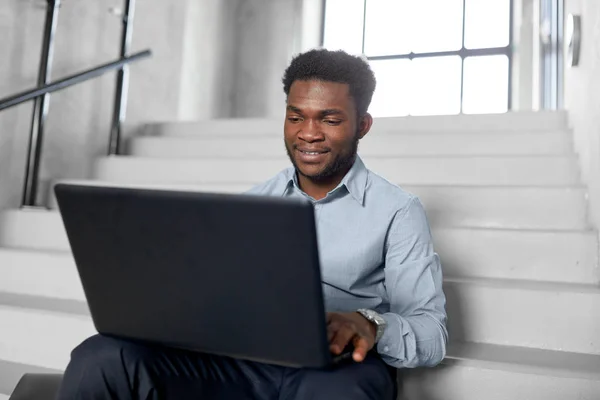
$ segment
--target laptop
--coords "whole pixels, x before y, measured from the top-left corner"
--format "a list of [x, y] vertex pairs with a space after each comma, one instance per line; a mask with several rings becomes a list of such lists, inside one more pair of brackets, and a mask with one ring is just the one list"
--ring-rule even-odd
[[350, 350], [335, 358], [329, 351], [313, 206], [305, 200], [258, 196], [99, 186], [63, 183], [55, 186], [56, 197], [94, 324], [98, 333], [189, 350], [292, 367], [324, 368], [351, 358]]

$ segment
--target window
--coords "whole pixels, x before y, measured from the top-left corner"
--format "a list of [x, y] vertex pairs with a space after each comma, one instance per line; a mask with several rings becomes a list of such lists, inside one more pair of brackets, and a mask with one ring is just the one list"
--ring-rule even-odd
[[368, 58], [377, 79], [377, 88], [369, 111], [376, 117], [392, 116], [473, 113], [505, 113], [510, 107], [511, 16], [512, 0], [326, 0], [324, 18], [323, 46], [329, 49], [342, 49], [352, 54], [363, 54]]

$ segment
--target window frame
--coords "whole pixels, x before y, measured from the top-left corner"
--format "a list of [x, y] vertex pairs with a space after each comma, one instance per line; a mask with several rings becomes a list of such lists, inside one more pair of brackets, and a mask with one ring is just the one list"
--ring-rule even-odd
[[[380, 56], [365, 56], [370, 61], [405, 59], [412, 60], [418, 58], [426, 58], [448, 56], [459, 56], [461, 59], [461, 66], [460, 114], [463, 114], [464, 71], [464, 60], [468, 57], [473, 57], [495, 55], [505, 55], [508, 59], [508, 74], [507, 85], [508, 99], [507, 110], [512, 111], [512, 86], [513, 64], [513, 50], [514, 36], [513, 32], [514, 22], [514, 12], [515, 0], [509, 0], [509, 40], [507, 45], [503, 47], [493, 47], [474, 49], [469, 49], [465, 48], [465, 27], [466, 23], [465, 18], [466, 0], [463, 0], [462, 39], [461, 49], [457, 50], [449, 51], [409, 53]], [[326, 2], [329, 0], [322, 0], [322, 17], [320, 45], [324, 47], [326, 17]], [[362, 43], [362, 53], [364, 56], [364, 52], [366, 29], [366, 20], [367, 2], [370, 0], [364, 0]]]
[[540, 50], [540, 94], [539, 92], [540, 105], [542, 109], [551, 110], [562, 109], [564, 104], [564, 90], [563, 86], [564, 78], [564, 53], [563, 49], [564, 31], [563, 25], [564, 13], [564, 0], [541, 0], [539, 5], [540, 19], [540, 27], [547, 23], [548, 27], [547, 38], [546, 44], [540, 36], [539, 42]]

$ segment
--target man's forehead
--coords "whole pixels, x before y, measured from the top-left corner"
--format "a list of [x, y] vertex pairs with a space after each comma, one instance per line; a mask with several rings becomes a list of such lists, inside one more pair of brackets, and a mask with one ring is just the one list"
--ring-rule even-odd
[[316, 110], [336, 108], [343, 109], [351, 107], [352, 103], [352, 99], [349, 92], [349, 85], [342, 83], [315, 80], [303, 81], [298, 80], [293, 83], [286, 104], [295, 106], [301, 109], [311, 109]]
[[339, 96], [348, 97], [350, 93], [348, 84], [344, 83], [326, 81], [316, 80], [296, 80], [292, 85], [290, 91], [290, 95], [309, 96], [330, 96], [335, 97]]

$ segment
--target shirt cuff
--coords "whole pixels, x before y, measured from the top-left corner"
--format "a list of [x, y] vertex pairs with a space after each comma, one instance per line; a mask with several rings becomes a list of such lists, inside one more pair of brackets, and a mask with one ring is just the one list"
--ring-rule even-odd
[[387, 325], [385, 329], [384, 333], [377, 344], [377, 350], [380, 355], [387, 355], [397, 359], [400, 353], [403, 346], [403, 342], [402, 338], [403, 334], [403, 324], [399, 316], [393, 313], [385, 313], [380, 316], [385, 320]]

